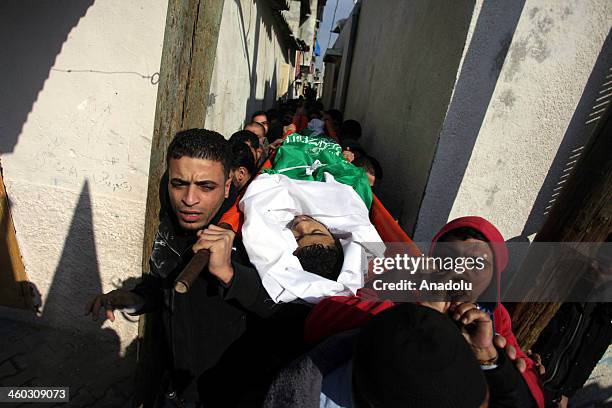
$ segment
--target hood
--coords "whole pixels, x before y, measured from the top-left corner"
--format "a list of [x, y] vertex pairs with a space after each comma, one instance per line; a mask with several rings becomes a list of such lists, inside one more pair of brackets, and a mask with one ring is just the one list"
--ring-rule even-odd
[[468, 227], [481, 233], [486, 239], [494, 255], [494, 272], [496, 277], [497, 287], [497, 298], [499, 303], [501, 296], [501, 290], [500, 286], [501, 278], [501, 274], [505, 269], [508, 263], [508, 251], [503, 236], [495, 226], [483, 218], [476, 216], [468, 216], [455, 219], [447, 223], [434, 237], [429, 252], [431, 254], [436, 244], [441, 237], [451, 231], [461, 228]]
[[324, 127], [325, 123], [322, 120], [318, 119], [312, 119], [308, 124], [308, 129], [312, 130], [314, 135], [323, 134], [324, 132]]

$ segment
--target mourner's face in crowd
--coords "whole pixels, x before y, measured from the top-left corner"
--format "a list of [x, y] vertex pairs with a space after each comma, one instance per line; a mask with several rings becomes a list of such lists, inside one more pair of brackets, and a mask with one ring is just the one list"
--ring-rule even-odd
[[247, 183], [252, 177], [249, 171], [245, 167], [241, 166], [234, 170], [231, 177], [234, 185], [239, 191], [244, 188]]
[[265, 129], [265, 133], [267, 134], [269, 130], [269, 122], [266, 115], [258, 115], [253, 118], [253, 121], [262, 125]]
[[248, 130], [252, 132], [258, 137], [260, 145], [260, 147], [262, 146], [265, 138], [266, 132], [266, 130], [264, 126], [256, 123], [251, 123], [245, 127], [245, 130]]
[[265, 129], [262, 125], [255, 123], [251, 123], [245, 127], [245, 130], [248, 130], [252, 132], [258, 137], [259, 143], [259, 147], [257, 150], [257, 158], [259, 159], [263, 153], [263, 149], [265, 137]]
[[[486, 290], [493, 280], [493, 252], [487, 242], [470, 237], [464, 237], [456, 236], [451, 233], [443, 242], [436, 246], [433, 255], [439, 257], [448, 257], [457, 258], [459, 257], [476, 259], [478, 257], [483, 257], [484, 268], [480, 269], [475, 267], [470, 269], [468, 268], [461, 274], [456, 277], [472, 283], [471, 301], [476, 301], [479, 296]], [[455, 271], [451, 273], [455, 276]]]
[[300, 248], [316, 244], [320, 244], [324, 246], [334, 246], [335, 241], [332, 235], [326, 227], [321, 223], [306, 215], [299, 215], [294, 218], [290, 224], [290, 228], [297, 242], [299, 248]]
[[219, 209], [224, 200], [228, 196], [231, 180], [225, 173], [222, 163], [218, 161], [194, 158], [184, 156], [179, 159], [171, 159], [169, 163], [169, 182], [168, 189], [172, 207], [181, 228], [187, 231], [197, 231], [208, 225]]
[[260, 153], [259, 149], [254, 148], [251, 143], [247, 141], [248, 142], [245, 142], [250, 149], [253, 155], [255, 162], [259, 161]]

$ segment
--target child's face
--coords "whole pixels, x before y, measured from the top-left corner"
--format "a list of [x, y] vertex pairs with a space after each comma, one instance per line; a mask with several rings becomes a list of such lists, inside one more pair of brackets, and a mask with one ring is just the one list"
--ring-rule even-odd
[[306, 215], [299, 215], [294, 218], [290, 224], [290, 228], [297, 242], [299, 248], [317, 244], [320, 244], [324, 246], [332, 246], [335, 242], [333, 236], [323, 224]]
[[461, 275], [461, 279], [465, 280], [472, 283], [471, 301], [476, 301], [481, 294], [486, 290], [493, 280], [493, 274], [494, 270], [493, 263], [493, 253], [487, 242], [473, 238], [456, 236], [451, 232], [444, 242], [440, 242], [441, 245], [437, 245], [434, 251], [434, 256], [445, 258], [446, 257], [459, 258], [457, 257], [470, 258], [484, 257], [484, 268], [480, 269], [474, 268], [468, 269]]

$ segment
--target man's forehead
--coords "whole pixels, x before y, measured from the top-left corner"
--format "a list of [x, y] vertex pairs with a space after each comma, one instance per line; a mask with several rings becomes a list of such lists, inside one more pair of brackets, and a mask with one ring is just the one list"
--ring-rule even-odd
[[184, 156], [178, 159], [170, 159], [169, 164], [169, 172], [170, 178], [183, 178], [192, 180], [209, 179], [217, 179], [224, 178], [224, 173], [223, 164], [219, 161]]
[[255, 133], [259, 132], [263, 132], [265, 131], [264, 126], [256, 122], [246, 126], [245, 129]]

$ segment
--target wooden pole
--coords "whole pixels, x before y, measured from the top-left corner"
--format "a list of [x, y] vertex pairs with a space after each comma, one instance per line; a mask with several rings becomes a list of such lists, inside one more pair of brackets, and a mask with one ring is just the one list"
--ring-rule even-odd
[[[148, 263], [155, 235], [158, 227], [160, 206], [159, 193], [160, 180], [166, 168], [165, 159], [167, 147], [176, 133], [181, 130], [204, 127], [222, 15], [224, 0], [169, 0], [160, 69], [160, 75], [151, 150], [142, 261], [143, 273], [149, 273]], [[135, 406], [151, 406], [161, 380], [161, 366], [162, 358], [159, 352], [163, 338], [159, 316], [150, 314], [141, 317], [139, 325], [138, 362], [136, 382]]]
[[22, 259], [17, 240], [11, 214], [8, 197], [5, 189], [2, 171], [1, 161], [0, 163], [0, 305], [4, 306], [24, 309], [29, 310], [36, 310], [33, 299], [30, 283], [28, 280]]
[[[610, 118], [612, 109], [608, 108], [606, 112], [599, 121], [588, 143], [582, 156], [545, 223], [535, 238], [535, 242], [604, 242], [612, 230], [612, 122]], [[524, 349], [529, 349], [534, 343], [560, 307], [561, 303], [519, 303], [513, 313], [514, 331], [519, 342]], [[535, 262], [529, 262], [530, 251], [523, 265], [529, 267]], [[519, 277], [525, 273], [538, 272], [520, 270]], [[544, 263], [552, 260], [539, 258]]]

